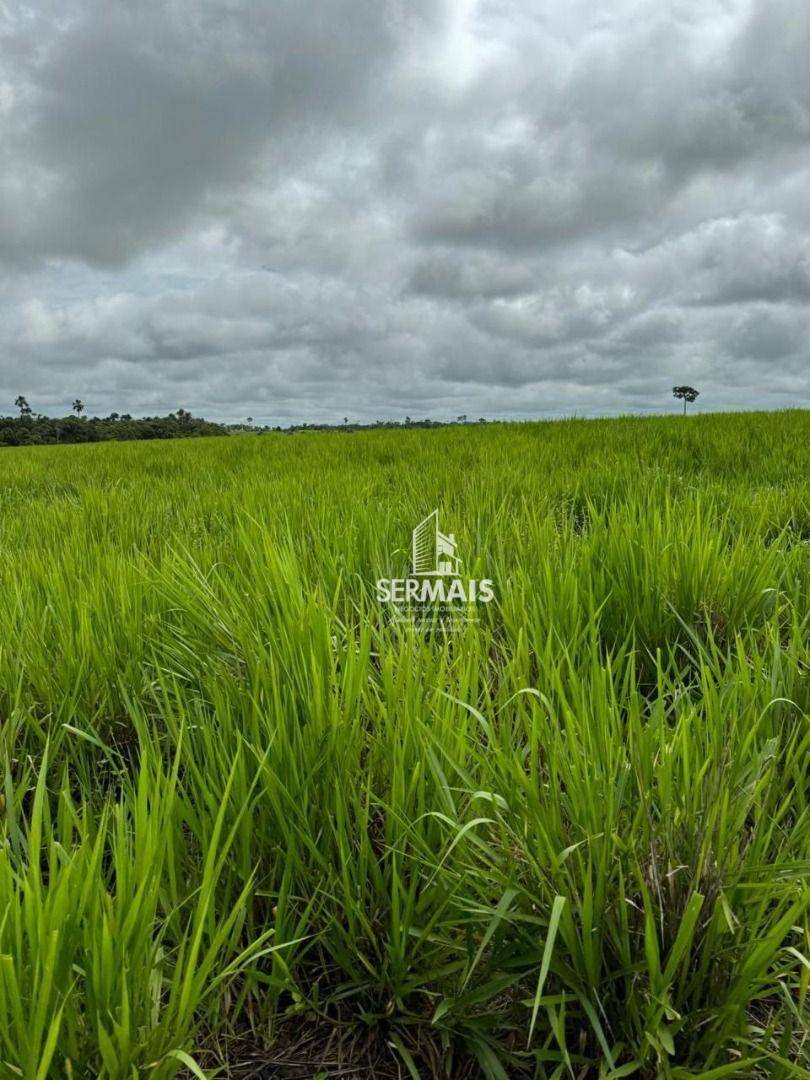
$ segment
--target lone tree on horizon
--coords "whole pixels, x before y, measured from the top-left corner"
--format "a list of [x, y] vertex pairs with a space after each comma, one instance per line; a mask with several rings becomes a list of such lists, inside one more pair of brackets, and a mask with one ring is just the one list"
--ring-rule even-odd
[[691, 386], [685, 385], [673, 387], [673, 394], [676, 399], [682, 399], [684, 403], [684, 416], [686, 415], [687, 407], [687, 403], [693, 403], [699, 395], [699, 391]]
[[31, 414], [31, 409], [26, 398], [22, 395], [18, 395], [14, 403], [15, 407], [19, 408], [21, 416]]
[[78, 398], [73, 401], [72, 409], [79, 417], [85, 408], [84, 404], [81, 399]]

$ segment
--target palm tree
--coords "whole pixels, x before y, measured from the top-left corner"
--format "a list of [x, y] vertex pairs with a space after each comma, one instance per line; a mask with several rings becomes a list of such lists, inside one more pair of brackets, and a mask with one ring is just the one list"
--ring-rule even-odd
[[684, 416], [686, 415], [687, 403], [693, 403], [699, 395], [699, 391], [691, 386], [685, 385], [673, 387], [673, 396], [677, 399], [682, 399], [684, 403]]
[[23, 395], [18, 395], [14, 403], [15, 407], [19, 408], [21, 416], [27, 415], [31, 415], [31, 409], [26, 399]]
[[79, 417], [84, 412], [85, 408], [84, 404], [81, 399], [76, 398], [73, 403], [72, 409]]

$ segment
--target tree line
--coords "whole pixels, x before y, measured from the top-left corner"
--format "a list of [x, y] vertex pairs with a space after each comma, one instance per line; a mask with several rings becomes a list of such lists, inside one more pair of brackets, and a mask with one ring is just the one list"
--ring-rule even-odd
[[20, 415], [0, 417], [0, 446], [42, 445], [191, 437], [229, 434], [225, 426], [194, 416], [182, 407], [164, 416], [133, 418], [130, 414], [113, 412], [103, 417], [87, 417], [84, 402], [78, 398], [74, 400], [71, 415], [64, 417], [51, 417], [34, 412], [22, 394], [14, 401]]
[[[84, 403], [79, 397], [74, 400], [70, 416], [55, 418], [33, 412], [25, 396], [18, 395], [14, 403], [19, 412], [18, 416], [0, 416], [0, 446], [63, 444], [223, 435], [248, 431], [259, 434], [272, 431], [293, 434], [304, 432], [337, 430], [347, 432], [378, 428], [398, 428], [403, 427], [425, 428], [440, 427], [450, 424], [468, 424], [467, 414], [461, 414], [453, 421], [426, 419], [382, 420], [366, 423], [350, 423], [346, 416], [342, 424], [310, 423], [293, 424], [288, 427], [253, 426], [253, 417], [246, 417], [246, 423], [221, 424], [193, 416], [191, 412], [181, 407], [165, 416], [133, 418], [130, 414], [113, 412], [104, 417], [87, 417]], [[684, 416], [687, 406], [697, 399], [700, 391], [690, 386], [673, 386], [673, 395], [684, 403]], [[494, 422], [479, 417], [477, 423], [482, 424]]]

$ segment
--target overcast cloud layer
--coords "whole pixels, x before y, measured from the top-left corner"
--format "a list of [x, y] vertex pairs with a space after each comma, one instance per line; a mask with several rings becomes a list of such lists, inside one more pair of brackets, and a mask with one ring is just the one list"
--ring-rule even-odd
[[807, 0], [547, 0], [271, 0], [58, 0], [0, 2], [0, 414], [23, 392], [36, 412], [61, 413], [80, 395], [92, 414], [166, 412], [181, 406], [214, 418], [278, 423], [413, 416], [539, 416], [672, 410], [673, 383], [697, 385], [703, 409], [810, 405], [810, 11]]

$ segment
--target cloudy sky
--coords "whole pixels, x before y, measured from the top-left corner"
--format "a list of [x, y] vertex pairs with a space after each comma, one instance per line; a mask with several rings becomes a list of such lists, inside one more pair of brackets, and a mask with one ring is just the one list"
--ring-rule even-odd
[[693, 383], [705, 409], [810, 405], [810, 12], [807, 0], [280, 0], [33, 0], [0, 2], [0, 414], [23, 392], [36, 412], [64, 412], [78, 394], [91, 412], [162, 413], [181, 406], [214, 418], [282, 423], [343, 418], [588, 415], [672, 410], [672, 383]]

